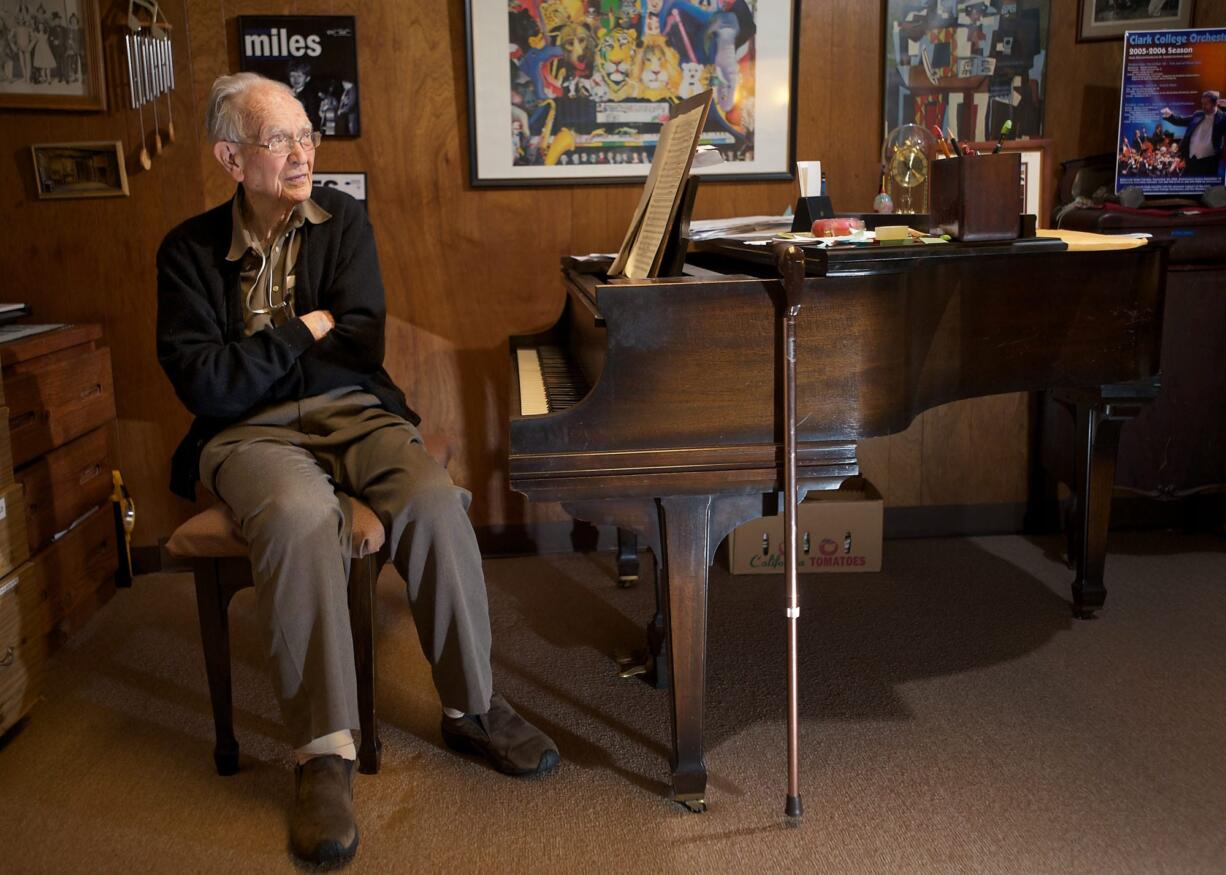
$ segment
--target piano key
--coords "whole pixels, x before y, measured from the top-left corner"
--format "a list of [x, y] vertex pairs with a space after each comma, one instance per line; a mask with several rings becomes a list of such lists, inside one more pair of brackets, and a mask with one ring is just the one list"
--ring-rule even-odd
[[520, 347], [517, 351], [517, 358], [520, 392], [520, 413], [524, 416], [540, 415], [550, 412], [546, 397], [545, 384], [542, 376], [536, 349]]

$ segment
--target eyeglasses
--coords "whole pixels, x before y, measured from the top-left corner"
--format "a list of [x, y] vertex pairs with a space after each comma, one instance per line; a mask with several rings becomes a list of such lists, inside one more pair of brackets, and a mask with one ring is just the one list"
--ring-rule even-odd
[[323, 135], [318, 131], [309, 131], [295, 138], [284, 134], [276, 134], [265, 143], [233, 141], [235, 144], [253, 146], [266, 149], [273, 155], [282, 156], [290, 154], [295, 143], [305, 152], [313, 151], [320, 143]]

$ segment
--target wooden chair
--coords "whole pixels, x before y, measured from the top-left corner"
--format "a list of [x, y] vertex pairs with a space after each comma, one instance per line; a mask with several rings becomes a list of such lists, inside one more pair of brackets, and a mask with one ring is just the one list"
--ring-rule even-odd
[[[231, 672], [229, 640], [228, 607], [233, 594], [253, 584], [247, 546], [230, 511], [219, 503], [187, 520], [174, 532], [165, 546], [172, 555], [192, 561], [203, 646], [216, 732], [214, 759], [219, 775], [232, 775], [238, 771], [239, 746], [233, 732]], [[381, 749], [375, 718], [374, 591], [383, 559], [381, 551], [386, 535], [380, 520], [366, 504], [352, 498], [353, 548], [348, 590], [349, 609], [355, 654], [360, 728], [359, 771], [371, 775], [379, 770]]]

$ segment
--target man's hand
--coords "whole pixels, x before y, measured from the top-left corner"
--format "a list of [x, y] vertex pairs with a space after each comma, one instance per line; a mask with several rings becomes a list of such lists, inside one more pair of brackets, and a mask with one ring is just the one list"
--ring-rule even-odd
[[330, 312], [326, 310], [315, 310], [300, 317], [310, 331], [314, 339], [318, 341], [322, 339], [331, 331], [335, 324], [335, 320]]
[[1169, 107], [1165, 107], [1160, 111], [1160, 115], [1165, 119], [1168, 118], [1173, 114]]

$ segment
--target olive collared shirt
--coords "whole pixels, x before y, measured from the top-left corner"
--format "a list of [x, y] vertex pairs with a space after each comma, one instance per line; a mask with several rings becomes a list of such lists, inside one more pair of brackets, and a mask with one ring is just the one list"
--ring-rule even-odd
[[243, 302], [244, 334], [248, 336], [270, 325], [276, 326], [296, 317], [293, 298], [294, 274], [301, 242], [297, 232], [306, 221], [319, 225], [333, 217], [311, 198], [295, 206], [286, 225], [271, 243], [270, 251], [265, 251], [262, 241], [258, 240], [244, 222], [242, 206], [243, 196], [241, 188], [232, 201], [233, 230], [227, 260], [240, 262], [240, 288]]

